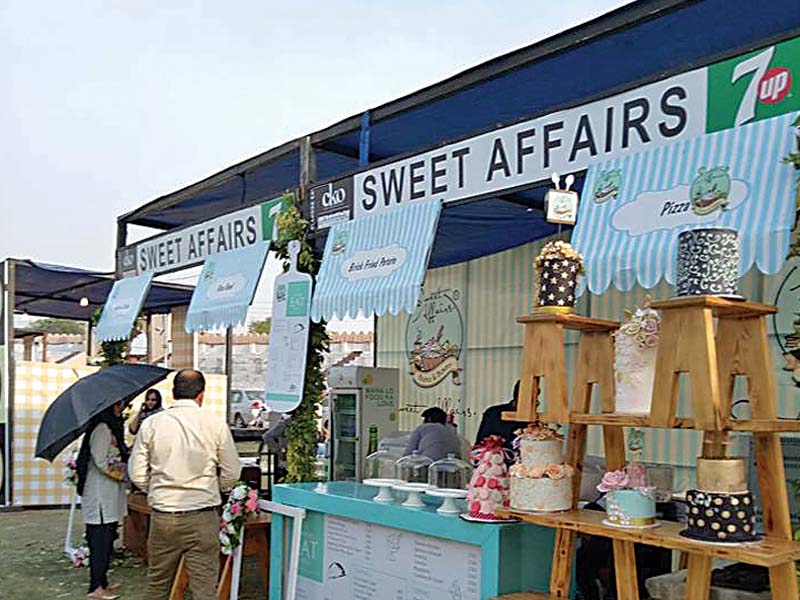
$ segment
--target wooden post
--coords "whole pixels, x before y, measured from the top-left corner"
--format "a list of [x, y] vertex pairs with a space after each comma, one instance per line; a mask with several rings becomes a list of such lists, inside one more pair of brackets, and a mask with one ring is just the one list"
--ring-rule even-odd
[[708, 555], [694, 554], [690, 554], [688, 560], [688, 573], [685, 598], [688, 600], [708, 600], [710, 595], [711, 577], [711, 573], [713, 557]]

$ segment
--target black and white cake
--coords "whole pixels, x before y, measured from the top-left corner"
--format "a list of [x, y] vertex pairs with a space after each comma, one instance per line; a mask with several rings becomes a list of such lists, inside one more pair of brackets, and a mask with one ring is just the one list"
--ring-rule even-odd
[[688, 528], [680, 533], [686, 537], [703, 541], [719, 543], [733, 543], [750, 542], [760, 539], [755, 530], [756, 519], [753, 498], [746, 485], [745, 460], [741, 458], [709, 459], [699, 458], [697, 468], [697, 489], [687, 491], [686, 501], [688, 510], [687, 522]]
[[681, 232], [678, 237], [676, 288], [676, 296], [690, 296], [707, 295], [739, 298], [738, 285], [740, 256], [737, 230], [721, 228], [703, 228]]
[[573, 311], [576, 298], [575, 294], [579, 275], [584, 273], [583, 257], [567, 242], [558, 240], [547, 243], [537, 257], [534, 264], [538, 277], [538, 287], [536, 312], [549, 312], [568, 313]]

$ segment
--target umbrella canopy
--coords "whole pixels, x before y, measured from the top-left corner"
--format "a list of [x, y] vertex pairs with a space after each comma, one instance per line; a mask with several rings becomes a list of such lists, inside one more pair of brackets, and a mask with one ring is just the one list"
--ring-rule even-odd
[[105, 368], [79, 380], [62, 393], [49, 407], [45, 414], [39, 429], [35, 456], [52, 461], [66, 447], [83, 433], [90, 419], [116, 403], [130, 401], [149, 387], [166, 378], [171, 370], [150, 365], [124, 364]]

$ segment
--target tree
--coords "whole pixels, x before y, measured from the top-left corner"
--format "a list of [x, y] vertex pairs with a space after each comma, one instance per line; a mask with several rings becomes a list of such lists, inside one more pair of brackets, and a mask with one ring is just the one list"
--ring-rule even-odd
[[249, 326], [249, 332], [252, 334], [269, 334], [271, 329], [271, 318], [268, 317], [264, 319], [257, 321], [253, 321]]
[[53, 318], [44, 318], [31, 321], [30, 328], [54, 334], [86, 334], [86, 325], [82, 322], [65, 319]]

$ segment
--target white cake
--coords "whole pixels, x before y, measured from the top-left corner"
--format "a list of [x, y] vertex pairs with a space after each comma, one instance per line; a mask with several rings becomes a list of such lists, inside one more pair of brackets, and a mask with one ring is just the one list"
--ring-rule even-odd
[[615, 335], [615, 412], [620, 413], [649, 414], [651, 406], [660, 328], [660, 314], [651, 308], [638, 309], [620, 328]]
[[518, 431], [519, 462], [510, 468], [510, 504], [512, 508], [527, 511], [550, 512], [567, 510], [572, 507], [572, 485], [573, 469], [563, 463], [562, 436], [552, 429], [536, 424], [531, 424], [524, 430]]

